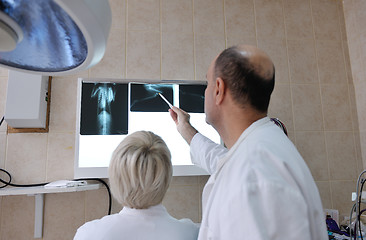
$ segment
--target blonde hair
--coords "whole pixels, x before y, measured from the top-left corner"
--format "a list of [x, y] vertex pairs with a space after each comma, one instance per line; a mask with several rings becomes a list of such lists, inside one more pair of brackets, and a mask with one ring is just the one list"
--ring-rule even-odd
[[147, 208], [161, 203], [169, 186], [172, 176], [172, 170], [171, 155], [169, 150], [162, 138], [152, 132], [144, 131], [138, 131], [126, 137], [118, 146], [113, 153], [109, 167], [109, 176], [111, 191], [116, 200], [124, 206], [139, 209]]

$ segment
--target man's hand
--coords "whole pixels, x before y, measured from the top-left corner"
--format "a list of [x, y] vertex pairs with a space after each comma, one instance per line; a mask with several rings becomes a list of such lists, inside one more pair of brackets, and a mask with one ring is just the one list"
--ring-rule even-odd
[[189, 121], [190, 119], [190, 115], [184, 111], [174, 106], [169, 110], [171, 116], [177, 127], [178, 131], [188, 144], [190, 144], [192, 139], [197, 132], [198, 131], [194, 128], [193, 128]]

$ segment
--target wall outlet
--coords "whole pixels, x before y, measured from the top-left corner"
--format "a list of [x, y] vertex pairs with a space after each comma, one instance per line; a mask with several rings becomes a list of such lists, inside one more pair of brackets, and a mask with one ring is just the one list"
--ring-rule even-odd
[[334, 221], [335, 220], [337, 223], [338, 225], [339, 223], [339, 211], [335, 209], [324, 209], [324, 212], [325, 216], [328, 215], [330, 215]]
[[[361, 200], [361, 202], [366, 203], [366, 191], [362, 191]], [[352, 200], [353, 202], [356, 201], [357, 196], [356, 192], [352, 192]], [[357, 200], [358, 202], [358, 199]]]

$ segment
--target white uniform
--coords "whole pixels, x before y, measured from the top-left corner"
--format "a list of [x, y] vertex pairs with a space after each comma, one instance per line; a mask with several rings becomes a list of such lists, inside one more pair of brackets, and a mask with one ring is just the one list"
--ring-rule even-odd
[[307, 166], [295, 147], [279, 127], [272, 123], [269, 118], [265, 117], [257, 121], [244, 131], [232, 148], [228, 151], [200, 134], [196, 134], [191, 141], [191, 151], [192, 161], [210, 172], [215, 168], [204, 189], [202, 198], [203, 210], [202, 221], [198, 239], [227, 240], [245, 239], [252, 240], [282, 240], [286, 239], [307, 240], [322, 240], [328, 239], [321, 201], [316, 185]]
[[177, 220], [170, 215], [162, 204], [145, 209], [133, 209], [125, 207], [117, 214], [106, 216], [101, 219], [96, 220], [86, 223], [77, 230], [74, 240], [147, 240], [192, 240], [197, 239], [198, 231], [198, 226], [188, 219]]

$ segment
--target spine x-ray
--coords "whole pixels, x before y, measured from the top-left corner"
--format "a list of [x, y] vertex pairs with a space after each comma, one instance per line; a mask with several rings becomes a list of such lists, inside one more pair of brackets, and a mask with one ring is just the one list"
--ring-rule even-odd
[[128, 84], [108, 83], [83, 83], [82, 88], [81, 118], [80, 135], [103, 135], [128, 134]]

